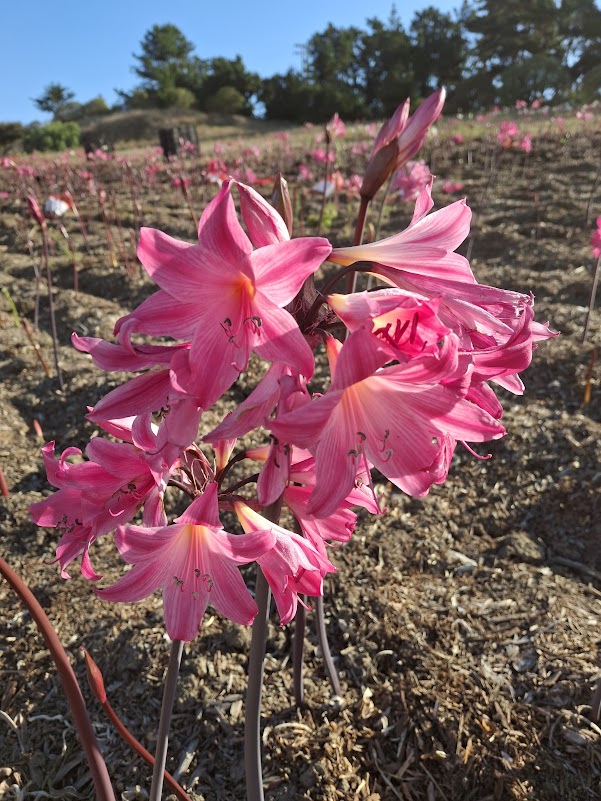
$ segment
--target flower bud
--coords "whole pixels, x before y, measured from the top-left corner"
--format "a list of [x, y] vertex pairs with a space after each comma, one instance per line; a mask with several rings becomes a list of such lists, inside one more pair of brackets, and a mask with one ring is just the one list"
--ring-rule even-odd
[[32, 195], [27, 195], [27, 202], [31, 213], [38, 224], [42, 228], [46, 228], [46, 222], [44, 216], [36, 198]]
[[363, 198], [371, 200], [379, 189], [393, 172], [405, 165], [422, 147], [429, 128], [442, 112], [446, 94], [443, 87], [425, 100], [408, 120], [409, 100], [399, 106], [391, 118], [384, 123], [377, 136], [366, 169], [360, 193]]
[[279, 172], [273, 188], [271, 203], [273, 207], [277, 210], [283, 219], [290, 235], [292, 237], [293, 219], [293, 211], [287, 182]]
[[90, 688], [95, 698], [103, 705], [106, 701], [106, 693], [102, 674], [99, 668], [86, 649], [83, 649], [84, 659], [85, 657], [87, 676]]

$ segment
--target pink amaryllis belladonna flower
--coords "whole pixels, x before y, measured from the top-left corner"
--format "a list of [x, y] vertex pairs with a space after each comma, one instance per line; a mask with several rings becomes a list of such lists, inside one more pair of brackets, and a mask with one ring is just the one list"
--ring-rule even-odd
[[457, 369], [456, 348], [453, 335], [446, 337], [439, 356], [416, 357], [404, 364], [384, 365], [391, 360], [389, 352], [374, 335], [362, 328], [350, 335], [343, 347], [331, 338], [327, 343], [333, 371], [332, 385], [324, 395], [270, 422], [269, 427], [279, 440], [308, 448], [314, 452], [317, 472], [316, 484], [307, 511], [318, 517], [332, 515], [353, 487], [358, 469], [368, 461], [400, 488], [412, 496], [420, 497], [426, 494], [433, 483], [441, 483], [445, 476], [431, 470], [446, 434], [458, 440], [478, 442], [501, 437], [505, 432], [504, 428], [486, 412], [440, 383], [453, 376]]
[[[191, 340], [187, 369], [178, 369], [178, 379], [203, 409], [211, 406], [245, 368], [252, 350], [263, 359], [288, 363], [307, 378], [313, 374], [313, 355], [295, 320], [284, 308], [296, 295], [307, 277], [315, 272], [330, 253], [331, 247], [326, 239], [313, 237], [279, 241], [253, 249], [252, 242], [242, 228], [236, 215], [228, 181], [204, 212], [199, 223], [197, 244], [193, 245], [177, 240], [158, 230], [142, 228], [138, 253], [141, 263], [161, 289], [130, 314], [118, 321], [115, 331], [125, 343], [133, 332]], [[280, 217], [274, 209], [269, 214]]]
[[257, 560], [272, 590], [282, 626], [291, 621], [296, 612], [299, 593], [311, 596], [321, 596], [323, 592], [323, 577], [330, 572], [335, 572], [336, 568], [305, 538], [270, 521], [241, 501], [235, 501], [233, 505], [238, 518], [247, 535], [270, 532], [275, 538], [274, 545], [259, 556]]
[[250, 626], [255, 616], [257, 608], [238, 569], [238, 565], [253, 561], [275, 545], [275, 536], [268, 530], [259, 530], [243, 535], [230, 534], [222, 528], [219, 518], [216, 483], [211, 483], [204, 491], [173, 524], [159, 528], [140, 526], [119, 527], [114, 539], [121, 555], [126, 562], [133, 565], [132, 569], [113, 585], [96, 591], [103, 600], [133, 602], [138, 601], [162, 588], [167, 633], [172, 640], [192, 641], [198, 632], [202, 617], [209, 603], [218, 611], [233, 621]]

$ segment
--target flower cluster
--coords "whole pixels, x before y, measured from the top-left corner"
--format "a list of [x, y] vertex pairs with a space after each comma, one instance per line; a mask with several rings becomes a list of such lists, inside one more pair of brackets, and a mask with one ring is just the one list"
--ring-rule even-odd
[[[63, 572], [81, 554], [83, 575], [97, 581], [88, 550], [97, 538], [116, 529], [115, 545], [130, 568], [114, 585], [96, 591], [109, 601], [137, 601], [162, 588], [167, 630], [172, 639], [193, 640], [208, 603], [235, 622], [251, 624], [257, 609], [238, 566], [256, 561], [271, 586], [282, 623], [292, 620], [300, 595], [321, 596], [325, 576], [336, 569], [328, 558], [328, 546], [348, 542], [356, 523], [355, 507], [381, 514], [372, 479], [374, 468], [403, 491], [418, 498], [445, 480], [457, 443], [479, 443], [503, 436], [502, 411], [491, 386], [496, 384], [518, 395], [524, 390], [518, 374], [529, 365], [535, 343], [554, 334], [533, 319], [533, 297], [478, 284], [466, 259], [455, 251], [469, 233], [471, 212], [463, 200], [432, 213], [431, 178], [418, 195], [412, 221], [404, 232], [371, 244], [333, 249], [327, 238], [292, 238], [280, 214], [250, 186], [228, 179], [201, 216], [196, 244], [185, 243], [155, 229], [142, 228], [137, 256], [159, 290], [115, 325], [116, 342], [73, 335], [74, 347], [89, 354], [100, 369], [135, 373], [129, 381], [108, 393], [87, 415], [114, 439], [94, 437], [86, 449], [87, 461], [72, 447], [55, 459], [53, 442], [43, 449], [47, 472], [58, 493], [32, 506], [33, 519], [62, 533], [56, 556]], [[216, 426], [207, 431], [207, 414], [248, 368], [252, 354], [270, 364], [248, 397]], [[326, 262], [341, 269], [326, 284], [331, 289], [347, 272], [370, 272], [382, 284], [375, 290], [342, 294], [316, 290], [314, 277]], [[376, 143], [407, 155], [416, 145], [403, 139], [411, 129], [404, 106], [390, 131]], [[170, 484], [189, 496], [189, 508], [169, 523], [164, 495]], [[425, 122], [440, 113], [439, 93], [415, 120], [413, 138], [423, 142]], [[311, 394], [316, 354], [326, 351], [330, 381]], [[273, 522], [258, 510], [283, 505], [289, 512], [292, 530]], [[260, 465], [257, 474], [239, 481], [231, 470], [247, 459]], [[236, 515], [242, 533], [225, 531], [220, 514], [227, 511]], [[142, 508], [141, 525], [131, 523]], [[256, 480], [256, 494], [246, 492]]]

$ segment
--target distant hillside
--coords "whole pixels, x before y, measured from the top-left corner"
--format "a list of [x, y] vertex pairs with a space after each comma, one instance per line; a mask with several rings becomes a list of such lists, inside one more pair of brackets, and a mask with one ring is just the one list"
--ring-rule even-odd
[[200, 142], [241, 136], [259, 135], [284, 128], [285, 124], [254, 119], [237, 115], [210, 114], [205, 112], [172, 108], [168, 109], [138, 110], [108, 114], [86, 123], [81, 121], [82, 134], [95, 140], [117, 145], [134, 144], [158, 144], [158, 129], [184, 125], [195, 125]]

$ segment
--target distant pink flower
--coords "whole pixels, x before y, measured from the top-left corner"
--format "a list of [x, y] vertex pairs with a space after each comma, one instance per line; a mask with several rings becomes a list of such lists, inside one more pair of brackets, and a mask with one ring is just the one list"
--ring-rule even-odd
[[497, 139], [499, 143], [505, 149], [510, 148], [514, 141], [519, 138], [521, 134], [517, 124], [511, 121], [505, 121], [500, 124], [499, 131], [497, 135]]
[[601, 255], [601, 217], [598, 217], [596, 221], [597, 228], [593, 232], [591, 238], [591, 242], [593, 249], [593, 253], [594, 257], [598, 259]]
[[441, 187], [442, 191], [446, 194], [454, 194], [462, 192], [463, 188], [463, 184], [460, 182], [444, 181]]
[[103, 600], [133, 602], [147, 597], [162, 587], [167, 634], [173, 640], [191, 641], [198, 634], [202, 617], [209, 603], [219, 612], [236, 623], [250, 625], [256, 614], [257, 608], [238, 569], [238, 565], [253, 561], [275, 545], [275, 536], [267, 529], [243, 535], [230, 534], [222, 528], [219, 517], [217, 498], [217, 485], [213, 482], [204, 491], [173, 524], [158, 528], [143, 526], [119, 527], [115, 536], [115, 542], [124, 561], [133, 565], [132, 569], [113, 585], [96, 591]]
[[37, 200], [34, 195], [27, 195], [27, 201], [29, 209], [33, 217], [38, 224], [42, 228], [46, 226], [46, 222], [42, 211]]
[[309, 154], [313, 160], [319, 163], [334, 163], [336, 160], [336, 156], [335, 152], [331, 150], [327, 152], [322, 148], [315, 148]]
[[313, 173], [310, 168], [306, 165], [301, 163], [299, 166], [298, 179], [304, 182], [309, 182], [313, 181]]
[[353, 195], [357, 195], [359, 194], [362, 182], [362, 176], [354, 174], [349, 176], [345, 182], [345, 189], [348, 194]]
[[410, 161], [395, 174], [391, 186], [391, 191], [398, 193], [398, 197], [405, 202], [414, 202], [422, 190], [430, 181], [432, 177], [428, 166], [422, 161], [415, 162]]
[[526, 134], [520, 141], [518, 145], [519, 149], [526, 153], [532, 152], [533, 147], [532, 142], [532, 138], [531, 134]]
[[452, 136], [452, 140], [455, 144], [459, 145], [463, 144], [464, 140], [464, 137], [460, 134], [456, 134]]
[[535, 110], [539, 109], [545, 100], [538, 98], [534, 100], [533, 100], [531, 104], [531, 108]]
[[346, 136], [346, 126], [337, 113], [334, 114], [326, 125], [326, 136], [331, 140]]

